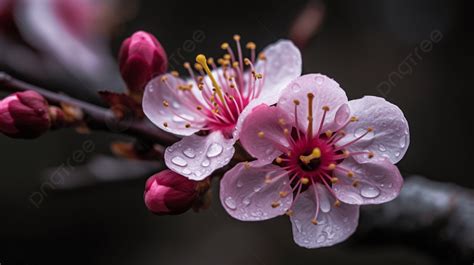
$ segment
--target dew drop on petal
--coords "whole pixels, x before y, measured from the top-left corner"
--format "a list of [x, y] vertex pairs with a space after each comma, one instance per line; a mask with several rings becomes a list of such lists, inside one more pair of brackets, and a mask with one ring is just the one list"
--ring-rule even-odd
[[175, 157], [171, 160], [174, 165], [175, 163], [175, 165], [183, 167], [187, 165], [186, 159], [185, 161], [182, 157], [178, 156], [177, 156]]
[[404, 137], [403, 135], [400, 139], [400, 142], [399, 143], [401, 148], [404, 148], [405, 147], [407, 142], [407, 138], [405, 134]]
[[234, 210], [236, 209], [236, 205], [235, 201], [232, 197], [228, 196], [230, 197], [226, 197], [224, 201], [225, 205], [230, 209]]
[[208, 167], [210, 165], [210, 161], [207, 159], [206, 159], [201, 162], [201, 166], [206, 167]]
[[195, 153], [193, 149], [192, 148], [188, 148], [183, 151], [184, 155], [185, 155], [190, 158], [194, 158], [195, 157]]
[[253, 190], [255, 191], [253, 192], [259, 192], [262, 188], [262, 186], [260, 185], [256, 185], [258, 186], [255, 186]]
[[322, 243], [326, 240], [326, 236], [324, 234], [320, 234], [322, 235], [319, 235], [317, 239], [317, 243]]
[[378, 148], [381, 152], [385, 152], [386, 151], [386, 147], [382, 144], [380, 144], [379, 143]]
[[401, 156], [400, 155], [400, 152], [396, 152], [395, 155], [397, 157]]
[[239, 179], [237, 182], [237, 184], [236, 184], [238, 188], [241, 188], [243, 186], [243, 182]]
[[321, 196], [320, 199], [320, 208], [322, 212], [327, 213], [329, 212], [331, 208], [330, 203], [328, 198], [324, 196]]
[[251, 200], [249, 197], [245, 197], [242, 201], [242, 203], [246, 206], [250, 205], [251, 201]]
[[183, 171], [181, 173], [185, 175], [188, 175], [192, 173], [191, 170], [190, 170], [187, 168], [183, 169]]
[[213, 143], [209, 148], [207, 151], [207, 156], [210, 158], [215, 157], [221, 154], [223, 150], [223, 146], [217, 143]]
[[322, 85], [324, 81], [324, 79], [322, 77], [318, 76], [315, 80], [318, 85]]
[[361, 188], [360, 192], [363, 197], [370, 198], [374, 198], [380, 195], [380, 191], [377, 187], [365, 185]]
[[302, 228], [302, 226], [301, 221], [300, 221], [297, 219], [295, 219], [294, 222], [296, 228], [298, 232], [301, 232]]

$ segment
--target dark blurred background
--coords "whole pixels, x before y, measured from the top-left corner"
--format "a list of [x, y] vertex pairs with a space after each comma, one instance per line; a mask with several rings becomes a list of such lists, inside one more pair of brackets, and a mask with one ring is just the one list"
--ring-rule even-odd
[[[216, 195], [210, 209], [198, 214], [191, 212], [178, 216], [160, 217], [149, 214], [143, 203], [143, 189], [148, 172], [137, 178], [86, 185], [80, 188], [50, 189], [37, 208], [30, 200], [47, 178], [44, 168], [57, 168], [68, 162], [87, 140], [94, 142], [94, 151], [85, 153], [85, 162], [70, 164], [72, 172], [98, 154], [110, 154], [109, 141], [120, 137], [104, 133], [78, 135], [72, 129], [50, 133], [33, 142], [0, 137], [0, 210], [0, 264], [218, 264], [229, 265], [252, 264], [266, 265], [275, 264], [442, 264], [439, 260], [419, 249], [399, 244], [360, 245], [354, 237], [335, 247], [310, 250], [300, 248], [293, 242], [290, 223], [286, 217], [255, 223], [240, 222], [227, 216]], [[472, 11], [462, 1], [410, 0], [331, 1], [315, 2], [325, 18], [313, 28], [314, 35], [301, 41], [304, 73], [321, 72], [337, 80], [351, 99], [369, 95], [382, 96], [399, 106], [404, 112], [410, 125], [411, 143], [406, 156], [398, 165], [404, 175], [419, 174], [433, 180], [453, 183], [474, 189], [472, 174], [472, 149], [473, 121], [471, 107], [472, 47]], [[231, 40], [233, 33], [241, 34], [243, 41], [254, 40], [260, 48], [278, 39], [298, 35], [296, 20], [308, 6], [308, 1], [231, 1], [214, 3], [207, 1], [160, 1], [144, 0], [134, 4], [128, 3], [130, 18], [113, 32], [110, 44], [115, 56], [122, 40], [137, 30], [145, 30], [155, 34], [170, 55], [177, 59], [175, 67], [203, 52], [212, 56], [220, 55], [219, 43]], [[182, 47], [198, 30], [206, 37], [190, 51]], [[89, 96], [76, 90], [85, 99], [97, 101]], [[60, 89], [55, 82], [49, 89]], [[81, 174], [70, 174], [76, 179]], [[215, 196], [218, 185], [213, 185]], [[42, 81], [43, 86], [48, 87], [48, 82]]]

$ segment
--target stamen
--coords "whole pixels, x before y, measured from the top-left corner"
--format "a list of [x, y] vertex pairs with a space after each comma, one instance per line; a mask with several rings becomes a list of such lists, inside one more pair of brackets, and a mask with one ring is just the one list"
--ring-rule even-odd
[[300, 181], [303, 185], [305, 185], [309, 183], [309, 179], [307, 178], [301, 178]]
[[307, 94], [308, 100], [308, 118], [307, 116], [308, 122], [307, 135], [308, 139], [312, 139], [313, 135], [313, 104], [314, 94], [310, 93]]
[[204, 69], [208, 75], [222, 103], [225, 104], [225, 100], [223, 96], [221, 88], [217, 82], [207, 64], [207, 60], [205, 56], [201, 54], [199, 54], [196, 58], [196, 60]]
[[257, 134], [259, 138], [264, 138], [265, 135], [263, 131], [259, 131]]
[[321, 156], [321, 150], [318, 148], [314, 148], [311, 154], [306, 156], [301, 155], [299, 158], [301, 162], [303, 162], [304, 164], [308, 164], [312, 161], [311, 160], [320, 158]]
[[280, 203], [278, 202], [272, 202], [271, 206], [272, 208], [276, 208], [280, 206]]

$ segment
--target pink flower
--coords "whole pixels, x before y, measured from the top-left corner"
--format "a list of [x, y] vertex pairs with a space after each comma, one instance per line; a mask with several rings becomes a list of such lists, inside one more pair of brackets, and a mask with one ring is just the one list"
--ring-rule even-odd
[[399, 108], [379, 97], [368, 96], [348, 102], [346, 94], [334, 80], [319, 74], [308, 74], [295, 79], [283, 92], [276, 106], [261, 105], [253, 109], [243, 124], [240, 140], [244, 148], [257, 160], [250, 163], [240, 163], [225, 174], [221, 182], [220, 198], [227, 212], [236, 219], [248, 221], [264, 220], [287, 213], [292, 223], [294, 239], [298, 245], [309, 248], [331, 246], [344, 240], [354, 232], [358, 223], [359, 205], [384, 203], [393, 199], [399, 194], [403, 180], [395, 164], [404, 156], [409, 144], [408, 123]]
[[170, 170], [164, 170], [149, 178], [146, 183], [144, 195], [145, 204], [150, 211], [156, 214], [162, 215], [169, 214], [167, 215], [179, 214], [184, 212], [191, 208], [198, 198], [201, 192], [200, 188], [202, 187], [198, 182], [190, 180]]
[[142, 93], [145, 86], [153, 77], [160, 75], [166, 72], [168, 62], [166, 54], [163, 48], [157, 39], [152, 34], [142, 31], [138, 31], [124, 41], [122, 44], [119, 54], [120, 71], [124, 80], [126, 83], [129, 90], [138, 93]]
[[[215, 170], [227, 164], [235, 153], [233, 145], [239, 137], [241, 124], [252, 108], [258, 104], [264, 103], [270, 105], [276, 103], [282, 89], [292, 80], [301, 74], [301, 56], [299, 51], [290, 41], [282, 40], [266, 48], [256, 62], [255, 43], [249, 42], [246, 46], [250, 51], [250, 58], [243, 58], [239, 35], [234, 35], [238, 53], [233, 52], [228, 43], [223, 43], [221, 47], [228, 53], [217, 61], [222, 67], [217, 67], [215, 62], [212, 58], [206, 59], [204, 55], [197, 55], [196, 74], [188, 62], [183, 65], [188, 70], [190, 78], [186, 80], [179, 78], [176, 72], [155, 78], [146, 86], [143, 102], [143, 108], [146, 115], [151, 121], [163, 130], [185, 137], [180, 141], [166, 149], [165, 156], [166, 165], [172, 170], [194, 180], [201, 180], [207, 177]], [[194, 134], [201, 131], [205, 131], [206, 136], [199, 136]]]
[[0, 132], [8, 136], [15, 138], [35, 138], [41, 135], [51, 127], [51, 121], [48, 110], [48, 103], [41, 95], [33, 91], [26, 91], [12, 94], [0, 101]]

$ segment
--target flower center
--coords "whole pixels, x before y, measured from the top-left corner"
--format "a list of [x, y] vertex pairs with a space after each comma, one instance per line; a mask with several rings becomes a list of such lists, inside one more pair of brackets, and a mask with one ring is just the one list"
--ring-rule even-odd
[[[298, 124], [298, 118], [297, 114], [300, 101], [296, 99], [294, 101], [295, 125], [291, 130], [284, 128], [283, 130], [290, 145], [282, 149], [283, 154], [275, 159], [275, 163], [279, 165], [286, 170], [286, 173], [271, 177], [271, 173], [267, 178], [267, 182], [283, 177], [289, 177], [288, 185], [282, 190], [278, 192], [280, 197], [286, 197], [290, 192], [294, 194], [294, 198], [292, 204], [287, 212], [288, 216], [292, 214], [292, 208], [302, 191], [312, 187], [314, 190], [316, 205], [316, 211], [312, 220], [312, 224], [318, 224], [317, 218], [319, 211], [319, 196], [315, 186], [318, 184], [325, 186], [335, 199], [334, 207], [341, 205], [331, 188], [338, 183], [339, 179], [335, 176], [335, 172], [341, 173], [351, 180], [353, 186], [358, 186], [359, 182], [353, 171], [340, 165], [347, 157], [364, 155], [371, 159], [374, 155], [371, 151], [356, 152], [352, 153], [346, 149], [364, 137], [374, 129], [368, 128], [364, 133], [352, 140], [342, 145], [338, 144], [346, 135], [344, 130], [350, 122], [357, 122], [357, 117], [352, 117], [342, 126], [335, 132], [328, 130], [322, 131], [325, 124], [326, 114], [330, 110], [329, 106], [322, 106], [323, 114], [317, 132], [313, 133], [313, 102], [314, 96], [311, 92], [307, 94], [308, 102], [308, 126], [306, 132], [302, 132], [297, 128]], [[272, 202], [272, 207], [280, 207], [279, 200]], [[287, 124], [282, 119], [280, 125]]]
[[[193, 81], [188, 84], [179, 86], [176, 88], [182, 91], [186, 101], [192, 106], [195, 106], [194, 111], [199, 113], [205, 116], [205, 124], [193, 124], [192, 120], [186, 124], [187, 128], [198, 126], [204, 130], [220, 130], [227, 136], [231, 136], [234, 128], [242, 111], [254, 99], [259, 97], [265, 80], [264, 76], [266, 64], [263, 53], [259, 54], [259, 59], [263, 62], [262, 73], [258, 73], [254, 65], [256, 57], [255, 54], [256, 45], [252, 42], [248, 42], [246, 47], [250, 52], [250, 58], [244, 58], [241, 47], [239, 35], [234, 35], [234, 39], [237, 50], [237, 56], [228, 43], [224, 43], [220, 46], [226, 53], [223, 57], [218, 59], [216, 63], [213, 58], [206, 58], [204, 54], [199, 54], [196, 58], [196, 64], [192, 70], [190, 63], [183, 64]], [[178, 77], [178, 73], [174, 71], [173, 74]], [[218, 69], [217, 64], [221, 65]]]

